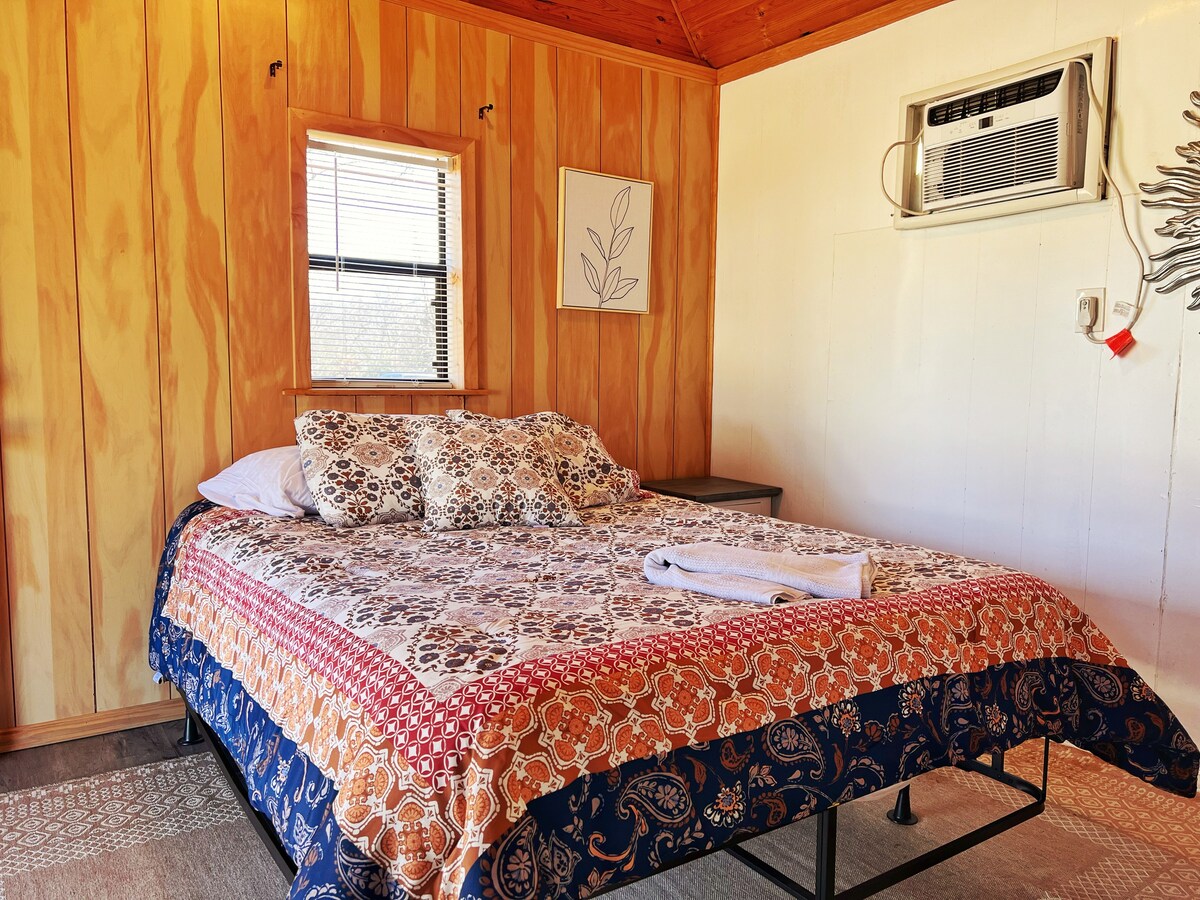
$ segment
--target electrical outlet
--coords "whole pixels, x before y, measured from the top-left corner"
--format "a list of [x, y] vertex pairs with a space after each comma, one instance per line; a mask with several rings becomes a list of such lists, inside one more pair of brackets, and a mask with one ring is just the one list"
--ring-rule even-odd
[[1075, 331], [1080, 334], [1088, 330], [1087, 323], [1091, 318], [1091, 325], [1090, 330], [1098, 335], [1103, 333], [1104, 328], [1106, 288], [1095, 288], [1091, 289], [1078, 289], [1075, 293]]

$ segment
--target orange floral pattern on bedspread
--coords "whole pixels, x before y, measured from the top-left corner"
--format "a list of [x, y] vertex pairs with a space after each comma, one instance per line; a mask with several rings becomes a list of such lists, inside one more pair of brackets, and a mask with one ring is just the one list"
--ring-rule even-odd
[[[334, 813], [344, 833], [415, 896], [454, 897], [473, 862], [519, 818], [528, 802], [564, 787], [580, 776], [685, 746], [751, 730], [889, 686], [941, 674], [974, 672], [1011, 660], [1061, 656], [1103, 665], [1126, 665], [1109, 641], [1076, 606], [1039, 579], [995, 566], [915, 548], [659, 498], [580, 512], [585, 529], [504, 528], [429, 536], [408, 523], [338, 531], [314, 521], [281, 520], [218, 509], [194, 519], [182, 539], [165, 614], [195, 634], [337, 787]], [[650, 585], [641, 577], [641, 558], [653, 547], [699, 540], [802, 552], [872, 551], [881, 570], [870, 600], [808, 602], [761, 608]]]

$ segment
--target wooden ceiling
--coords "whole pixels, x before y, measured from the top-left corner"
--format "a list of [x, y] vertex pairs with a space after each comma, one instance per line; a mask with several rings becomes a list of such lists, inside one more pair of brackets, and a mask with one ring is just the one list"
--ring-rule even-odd
[[[767, 65], [852, 37], [946, 1], [943, 0], [742, 0], [469, 0], [473, 5], [673, 59], [720, 69], [729, 66], [753, 70], [746, 62], [762, 55]], [[786, 48], [799, 42], [798, 52], [786, 53]]]

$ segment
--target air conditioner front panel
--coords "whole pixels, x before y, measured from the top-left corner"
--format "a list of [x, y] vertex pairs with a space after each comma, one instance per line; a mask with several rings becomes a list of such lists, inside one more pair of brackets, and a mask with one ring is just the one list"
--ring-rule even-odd
[[996, 128], [946, 143], [925, 148], [922, 188], [922, 207], [927, 210], [945, 209], [970, 203], [986, 203], [1006, 198], [1071, 187], [1071, 174], [1066, 155], [1062, 151], [1064, 142], [1069, 138], [1064, 120], [1057, 115], [1002, 128]]

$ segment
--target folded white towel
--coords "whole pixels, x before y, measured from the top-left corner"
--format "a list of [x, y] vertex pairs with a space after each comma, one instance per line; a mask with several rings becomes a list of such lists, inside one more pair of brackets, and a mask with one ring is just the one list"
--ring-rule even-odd
[[644, 575], [654, 584], [696, 591], [724, 599], [770, 604], [782, 599], [829, 598], [844, 599], [869, 597], [876, 567], [869, 553], [814, 555], [773, 552], [703, 542], [662, 548], [649, 553], [644, 560]]

